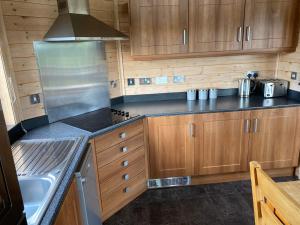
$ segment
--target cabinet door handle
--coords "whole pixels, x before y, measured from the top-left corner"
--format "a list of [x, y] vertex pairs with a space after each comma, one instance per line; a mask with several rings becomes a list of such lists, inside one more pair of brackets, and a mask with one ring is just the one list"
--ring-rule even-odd
[[187, 43], [187, 31], [185, 28], [183, 31], [183, 44], [186, 45]]
[[251, 37], [251, 28], [252, 27], [248, 26], [246, 28], [246, 41], [250, 41]]
[[191, 137], [195, 137], [195, 127], [194, 123], [190, 123], [189, 125], [189, 129], [190, 135]]
[[250, 120], [248, 119], [244, 121], [244, 129], [245, 133], [249, 133], [250, 131]]
[[123, 161], [122, 164], [123, 167], [127, 167], [129, 163], [127, 159], [126, 161]]
[[123, 177], [124, 180], [127, 181], [129, 180], [129, 175], [128, 174], [124, 174]]
[[127, 187], [123, 189], [124, 194], [125, 193], [127, 193], [131, 190]]
[[260, 120], [256, 118], [255, 120], [254, 118], [253, 125], [253, 133], [257, 133], [258, 131], [259, 121]]
[[123, 147], [119, 150], [123, 153], [124, 153], [128, 152], [128, 147]]
[[126, 138], [126, 134], [127, 133], [123, 132], [119, 134], [119, 136], [121, 139], [125, 139]]
[[242, 40], [242, 28], [241, 25], [238, 29], [237, 34], [237, 42], [241, 42]]

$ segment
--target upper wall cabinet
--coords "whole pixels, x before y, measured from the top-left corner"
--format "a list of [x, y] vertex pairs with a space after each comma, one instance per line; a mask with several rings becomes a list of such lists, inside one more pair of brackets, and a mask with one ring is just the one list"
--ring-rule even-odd
[[212, 55], [216, 54], [220, 55], [252, 52], [268, 52], [291, 51], [297, 47], [298, 28], [297, 24], [298, 0], [130, 0], [131, 53], [133, 57], [164, 58], [206, 55]]
[[291, 48], [296, 45], [297, 39], [297, 35], [296, 18], [298, 10], [297, 9], [297, 0], [246, 0], [245, 20], [245, 24], [244, 49], [249, 50], [272, 49]]
[[130, 0], [131, 22], [131, 47], [132, 55], [160, 55], [184, 53], [188, 53], [188, 41], [187, 37], [188, 33], [188, 0]]
[[220, 51], [242, 50], [243, 44], [243, 34], [244, 12], [245, 0], [189, 0], [189, 7], [190, 28], [189, 37], [189, 51], [195, 53]]

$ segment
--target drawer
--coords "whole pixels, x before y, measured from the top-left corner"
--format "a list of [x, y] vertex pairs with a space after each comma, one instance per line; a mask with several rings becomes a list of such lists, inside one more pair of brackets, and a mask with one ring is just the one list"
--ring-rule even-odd
[[138, 148], [144, 145], [144, 137], [143, 133], [140, 134], [128, 140], [110, 148], [104, 151], [97, 153], [97, 157], [98, 167], [102, 167], [108, 164], [113, 161], [118, 159], [132, 152]]
[[140, 194], [146, 190], [146, 176], [144, 171], [138, 175], [134, 178], [127, 184], [124, 184], [114, 191], [111, 192], [107, 194], [102, 195], [102, 204], [104, 220], [110, 215], [111, 215], [118, 210], [124, 206], [129, 202], [133, 200]]
[[100, 183], [104, 182], [107, 179], [123, 170], [131, 165], [138, 160], [143, 159], [145, 160], [145, 154], [144, 147], [142, 147], [136, 150], [117, 160], [116, 160], [105, 166], [100, 168], [98, 168], [98, 171]]
[[142, 158], [140, 159], [130, 166], [114, 175], [104, 182], [100, 184], [101, 194], [104, 194], [112, 191], [120, 186], [130, 182], [130, 180], [139, 174], [143, 171], [145, 171], [145, 158]]
[[140, 120], [136, 122], [129, 125], [118, 128], [117, 129], [113, 131], [95, 138], [95, 144], [96, 150], [97, 152], [101, 152], [107, 149], [131, 138], [141, 133], [143, 133], [143, 122], [144, 121]]

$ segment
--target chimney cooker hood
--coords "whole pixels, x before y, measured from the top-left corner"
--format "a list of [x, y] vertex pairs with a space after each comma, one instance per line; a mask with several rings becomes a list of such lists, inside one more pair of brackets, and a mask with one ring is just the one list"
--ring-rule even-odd
[[111, 40], [128, 40], [128, 36], [122, 33], [100, 21], [95, 18], [89, 14], [89, 5], [88, 0], [57, 0], [58, 4], [58, 9], [59, 15], [50, 29], [44, 37], [44, 41], [52, 42], [75, 41], [95, 41], [102, 40], [100, 41]]

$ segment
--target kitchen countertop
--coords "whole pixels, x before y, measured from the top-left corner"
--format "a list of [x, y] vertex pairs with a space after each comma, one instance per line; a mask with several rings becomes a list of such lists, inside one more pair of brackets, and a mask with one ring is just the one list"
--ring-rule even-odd
[[22, 137], [23, 140], [38, 139], [50, 139], [72, 137], [83, 137], [83, 140], [76, 152], [73, 159], [68, 167], [67, 171], [60, 184], [40, 224], [43, 225], [49, 225], [53, 223], [63, 201], [64, 197], [67, 192], [76, 171], [87, 148], [89, 139], [105, 133], [132, 122], [145, 117], [177, 115], [206, 113], [239, 111], [242, 110], [250, 110], [274, 108], [291, 107], [300, 106], [300, 100], [298, 101], [283, 97], [271, 99], [265, 99], [261, 97], [255, 96], [248, 99], [242, 99], [236, 96], [228, 96], [226, 97], [220, 97], [216, 100], [212, 101], [196, 101], [174, 100], [139, 102], [126, 103], [114, 105], [113, 108], [130, 112], [132, 114], [141, 115], [134, 118], [116, 125], [113, 125], [104, 129], [94, 132], [85, 131], [60, 122], [51, 124], [32, 130]]
[[67, 170], [64, 175], [53, 198], [46, 211], [40, 224], [41, 225], [48, 225], [53, 224], [57, 214], [64, 199], [65, 194], [66, 194], [73, 179], [75, 173], [87, 149], [88, 142], [90, 137], [89, 136], [89, 132], [84, 131], [62, 123], [57, 123], [51, 124], [31, 131], [21, 138], [21, 140], [44, 139], [52, 139], [72, 137], [83, 137], [82, 141], [74, 154], [73, 158], [68, 166]]
[[248, 110], [267, 109], [274, 108], [293, 107], [300, 106], [300, 101], [293, 100], [286, 97], [283, 97], [268, 99], [259, 96], [255, 96], [248, 98], [241, 98], [237, 96], [228, 96], [224, 97], [220, 97], [216, 100], [193, 101], [179, 100], [152, 101], [140, 102], [136, 102], [126, 103], [115, 105], [113, 107], [120, 110], [127, 111], [131, 113], [146, 116], [146, 117], [163, 116], [179, 115], [190, 114], [211, 113], [218, 112], [224, 112], [241, 111]]

